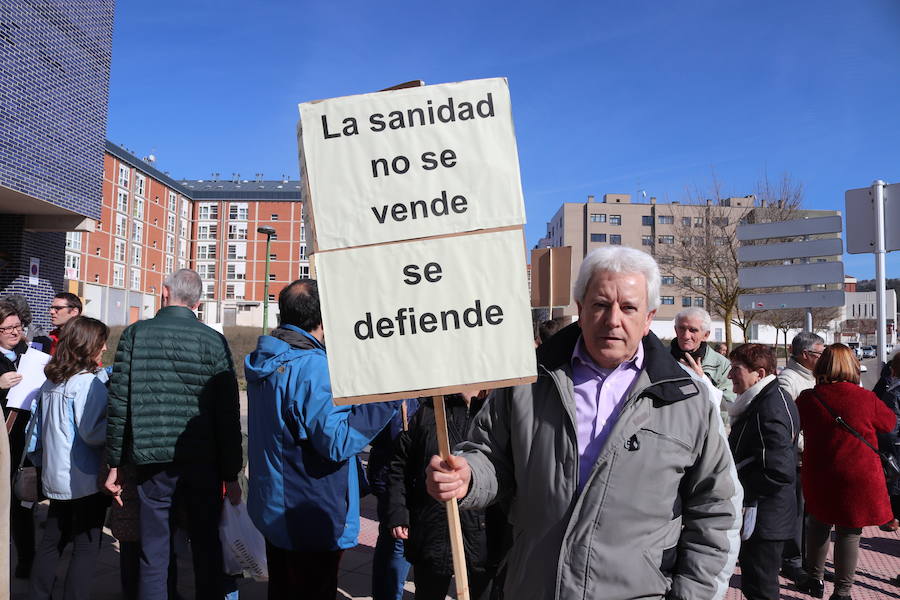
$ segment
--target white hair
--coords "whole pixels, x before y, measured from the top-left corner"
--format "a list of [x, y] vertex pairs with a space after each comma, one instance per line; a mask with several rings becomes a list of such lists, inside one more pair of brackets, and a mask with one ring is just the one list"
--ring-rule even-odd
[[190, 269], [179, 269], [166, 277], [163, 285], [169, 290], [170, 298], [174, 303], [192, 307], [198, 303], [202, 292], [202, 284], [201, 279], [197, 273]]
[[674, 322], [677, 327], [679, 321], [686, 319], [699, 318], [701, 322], [701, 330], [705, 332], [711, 331], [712, 321], [709, 313], [705, 309], [697, 307], [690, 307], [679, 312], [675, 317]]
[[646, 281], [648, 310], [656, 310], [660, 304], [660, 274], [656, 261], [648, 254], [639, 250], [623, 246], [610, 246], [593, 250], [586, 256], [581, 264], [573, 289], [573, 294], [578, 302], [583, 303], [589, 282], [595, 273], [602, 271], [617, 273], [639, 273], [643, 275]]

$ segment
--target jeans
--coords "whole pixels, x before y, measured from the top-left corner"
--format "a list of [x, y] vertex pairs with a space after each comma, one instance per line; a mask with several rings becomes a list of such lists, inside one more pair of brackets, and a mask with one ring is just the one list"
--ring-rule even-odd
[[378, 536], [374, 552], [372, 567], [372, 600], [401, 600], [403, 596], [404, 586], [410, 567], [404, 556], [404, 547], [403, 540], [393, 538], [389, 527], [385, 523], [380, 523]]
[[141, 556], [139, 582], [139, 593], [141, 600], [166, 600], [172, 540], [173, 518], [173, 504], [186, 509], [188, 532], [190, 537], [195, 579], [196, 599], [221, 600], [224, 596], [222, 551], [218, 531], [222, 505], [222, 483], [219, 479], [217, 469], [212, 465], [166, 463], [153, 465], [142, 465], [138, 469], [140, 508]]
[[109, 499], [99, 493], [73, 500], [51, 500], [44, 533], [36, 552], [29, 585], [29, 597], [33, 600], [50, 599], [54, 586], [57, 563], [65, 548], [71, 543], [73, 550], [66, 576], [63, 595], [64, 600], [88, 599], [91, 594], [95, 566], [100, 550], [103, 524]]

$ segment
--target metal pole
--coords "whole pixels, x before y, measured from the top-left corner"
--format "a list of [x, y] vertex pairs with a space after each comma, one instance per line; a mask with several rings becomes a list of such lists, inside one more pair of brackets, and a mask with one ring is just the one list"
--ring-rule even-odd
[[265, 269], [264, 292], [264, 307], [262, 333], [265, 335], [267, 331], [268, 327], [269, 287], [270, 257], [270, 250], [271, 234], [266, 234], [266, 250]]
[[811, 308], [807, 308], [805, 316], [805, 331], [810, 332], [808, 333], [813, 333], [813, 314]]
[[884, 194], [885, 182], [877, 179], [873, 184], [873, 194], [875, 213], [875, 236], [876, 246], [875, 250], [876, 272], [876, 314], [877, 354], [879, 370], [886, 361], [886, 307], [885, 262], [885, 233], [884, 210]]

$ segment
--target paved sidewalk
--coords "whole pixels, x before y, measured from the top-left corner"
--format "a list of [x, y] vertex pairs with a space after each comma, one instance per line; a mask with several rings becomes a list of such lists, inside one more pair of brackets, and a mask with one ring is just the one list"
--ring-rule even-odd
[[[875, 527], [864, 529], [859, 563], [853, 593], [853, 600], [900, 599], [900, 589], [890, 582], [900, 572], [900, 534], [882, 532]], [[342, 560], [338, 598], [363, 600], [370, 598], [372, 557], [377, 533], [374, 501], [370, 496], [362, 501], [363, 516], [359, 546], [347, 552]], [[96, 600], [120, 599], [117, 544], [106, 529], [96, 573], [92, 598]], [[179, 590], [185, 600], [193, 598], [193, 577], [189, 551], [184, 540], [179, 555]], [[266, 583], [247, 580], [240, 583], [240, 596], [242, 600], [266, 600]], [[736, 600], [743, 597], [740, 592], [740, 569], [731, 580], [726, 600]], [[13, 579], [12, 600], [27, 600], [27, 582]], [[782, 579], [781, 598], [810, 598], [792, 588], [787, 581]], [[62, 586], [68, 556], [66, 552], [59, 568], [56, 597], [62, 597]], [[414, 598], [414, 585], [408, 581], [405, 600]], [[39, 508], [39, 520], [46, 516], [46, 503]], [[826, 599], [833, 590], [833, 584], [826, 582]], [[829, 569], [833, 565], [829, 554]]]

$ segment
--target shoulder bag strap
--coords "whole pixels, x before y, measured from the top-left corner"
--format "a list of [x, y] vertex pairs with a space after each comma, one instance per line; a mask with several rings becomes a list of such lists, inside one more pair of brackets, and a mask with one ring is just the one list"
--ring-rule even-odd
[[841, 417], [835, 414], [835, 413], [821, 398], [817, 396], [819, 401], [831, 415], [838, 424], [860, 440], [874, 452], [880, 456], [880, 452], [874, 447], [861, 435], [854, 429]]

